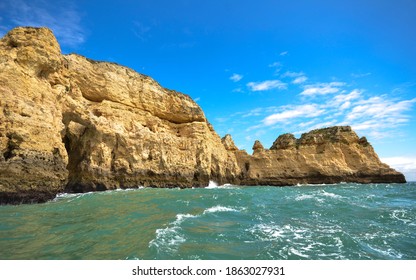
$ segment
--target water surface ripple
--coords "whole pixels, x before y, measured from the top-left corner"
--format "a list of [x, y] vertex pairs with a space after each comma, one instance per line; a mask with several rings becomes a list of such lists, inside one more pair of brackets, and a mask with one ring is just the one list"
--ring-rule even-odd
[[53, 201], [43, 204], [8, 206], [0, 206], [0, 259], [416, 259], [416, 183], [401, 184], [348, 184], [283, 187], [247, 187], [225, 186], [196, 189], [142, 189], [80, 194], [61, 194]]

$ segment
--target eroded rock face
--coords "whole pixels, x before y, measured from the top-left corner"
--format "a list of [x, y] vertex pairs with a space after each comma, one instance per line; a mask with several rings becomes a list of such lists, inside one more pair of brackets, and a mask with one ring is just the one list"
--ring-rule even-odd
[[303, 134], [300, 139], [296, 139], [292, 134], [284, 134], [278, 137], [269, 150], [258, 151], [251, 155], [240, 153], [236, 154], [241, 169], [245, 171], [245, 175], [240, 184], [253, 185], [286, 185], [314, 183], [328, 183], [351, 182], [367, 183], [376, 182], [405, 182], [404, 176], [380, 161], [372, 146], [367, 141], [365, 137], [359, 138], [349, 126], [338, 126], [323, 129], [319, 129]]
[[278, 185], [302, 183], [350, 181], [366, 182], [379, 181], [400, 181], [403, 176], [381, 163], [365, 138], [359, 139], [350, 129], [344, 127], [312, 132], [303, 136], [298, 140], [288, 134], [278, 138], [270, 150], [265, 150], [259, 141], [254, 145], [255, 153], [251, 156], [236, 147], [230, 135], [220, 139], [206, 119], [200, 107], [188, 96], [162, 87], [152, 79], [125, 67], [110, 63], [93, 61], [78, 55], [62, 55], [59, 45], [51, 31], [45, 28], [16, 28], [9, 32], [0, 42], [0, 203], [40, 202], [53, 198], [59, 191], [80, 192], [142, 186], [165, 187], [182, 187], [207, 186], [210, 179], [219, 183], [266, 184]]
[[20, 201], [24, 202], [37, 201], [44, 201], [54, 197], [58, 191], [62, 191], [68, 176], [67, 166], [67, 154], [62, 139], [61, 131], [65, 128], [62, 122], [62, 112], [59, 103], [59, 97], [53, 89], [47, 78], [61, 67], [62, 59], [59, 46], [51, 31], [46, 29], [18, 28], [13, 30], [0, 41], [0, 183], [0, 202], [9, 202]]
[[240, 172], [234, 156], [225, 150], [220, 138], [208, 123], [201, 109], [189, 96], [163, 88], [152, 79], [125, 67], [109, 63], [92, 61], [77, 55], [61, 55], [59, 46], [51, 31], [45, 28], [16, 28], [8, 33], [0, 42], [0, 106], [0, 202], [24, 202], [48, 200], [61, 191], [79, 192], [141, 186], [176, 187], [207, 186], [210, 179], [221, 183], [232, 181]]

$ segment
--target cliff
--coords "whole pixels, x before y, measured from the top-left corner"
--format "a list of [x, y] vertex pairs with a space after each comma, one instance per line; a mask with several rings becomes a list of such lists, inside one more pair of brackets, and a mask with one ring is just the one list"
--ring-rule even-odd
[[253, 147], [253, 156], [241, 151], [234, 152], [238, 163], [243, 173], [241, 184], [248, 185], [274, 185], [278, 186], [300, 184], [309, 184], [351, 182], [365, 183], [388, 182], [405, 182], [404, 176], [380, 161], [373, 148], [365, 137], [359, 138], [355, 132], [348, 126], [339, 126], [314, 130], [304, 134], [297, 140], [293, 134], [284, 134], [278, 137], [267, 151], [260, 142], [256, 141]]
[[[78, 55], [62, 55], [57, 40], [48, 28], [15, 28], [0, 40], [0, 203], [41, 202], [52, 198], [59, 192], [81, 192], [141, 186], [164, 187], [198, 187], [207, 185], [210, 179], [219, 183], [283, 185], [287, 184], [350, 181], [363, 182], [404, 182], [404, 176], [379, 161], [370, 144], [364, 139], [360, 139], [348, 128], [332, 128], [323, 132], [315, 131], [304, 135], [298, 141], [289, 135], [279, 137], [271, 149], [266, 151], [259, 142], [252, 156], [237, 149], [229, 135], [221, 140], [206, 119], [202, 110], [189, 96], [162, 87], [152, 79], [125, 67], [110, 63], [93, 61]], [[337, 131], [336, 136], [331, 136], [332, 130]]]

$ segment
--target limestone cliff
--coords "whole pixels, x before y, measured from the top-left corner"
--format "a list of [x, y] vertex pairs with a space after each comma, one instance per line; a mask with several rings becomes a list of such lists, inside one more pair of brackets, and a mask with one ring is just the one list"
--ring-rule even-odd
[[298, 141], [289, 135], [280, 136], [270, 150], [265, 150], [259, 141], [255, 146], [255, 151], [252, 156], [238, 150], [229, 135], [220, 139], [206, 119], [200, 107], [188, 96], [162, 87], [152, 79], [125, 67], [110, 63], [93, 61], [78, 55], [62, 55], [57, 40], [48, 28], [15, 28], [0, 40], [0, 203], [37, 202], [52, 199], [59, 191], [80, 192], [142, 186], [165, 187], [176, 187], [207, 186], [210, 179], [220, 183], [281, 185], [286, 184], [349, 181], [365, 182], [380, 181], [404, 181], [404, 176], [380, 162], [369, 144], [347, 128], [335, 128], [335, 136], [330, 129], [323, 133], [317, 131], [307, 134]]
[[380, 182], [405, 182], [404, 176], [380, 161], [372, 146], [367, 141], [365, 137], [359, 138], [355, 132], [347, 125], [314, 130], [303, 134], [300, 139], [296, 139], [293, 134], [284, 134], [278, 137], [269, 150], [265, 150], [258, 140], [253, 147], [253, 156], [241, 151], [235, 152], [239, 165], [244, 174], [240, 184], [251, 185], [275, 185], [279, 186], [286, 185], [314, 183], [328, 183], [351, 182], [365, 183]]
[[110, 63], [92, 61], [78, 55], [61, 55], [60, 47], [51, 31], [45, 28], [16, 28], [8, 33], [0, 42], [0, 200], [4, 202], [23, 201], [44, 201], [63, 191], [78, 192], [140, 186], [175, 187], [206, 186], [210, 179], [220, 182], [232, 181], [240, 172], [234, 156], [225, 150], [220, 138], [207, 121], [201, 109], [189, 96], [163, 88], [152, 79], [125, 67]]

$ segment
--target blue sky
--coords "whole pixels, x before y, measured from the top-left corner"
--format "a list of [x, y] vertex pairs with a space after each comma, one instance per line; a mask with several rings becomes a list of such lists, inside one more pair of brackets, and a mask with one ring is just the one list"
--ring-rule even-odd
[[281, 133], [292, 132], [298, 137], [304, 132], [317, 128], [335, 125], [351, 125], [359, 135], [367, 137], [383, 161], [404, 172], [408, 180], [416, 180], [416, 31], [416, 0], [365, 0], [331, 1], [327, 0], [221, 1], [184, 0], [180, 1], [87, 1], [7, 0], [0, 3], [0, 35], [18, 25], [47, 26], [55, 32], [64, 53], [78, 53], [93, 59], [117, 62], [156, 79], [162, 86], [188, 94], [200, 105], [220, 136], [230, 133], [239, 147], [250, 152], [254, 141], [258, 139], [268, 148]]

